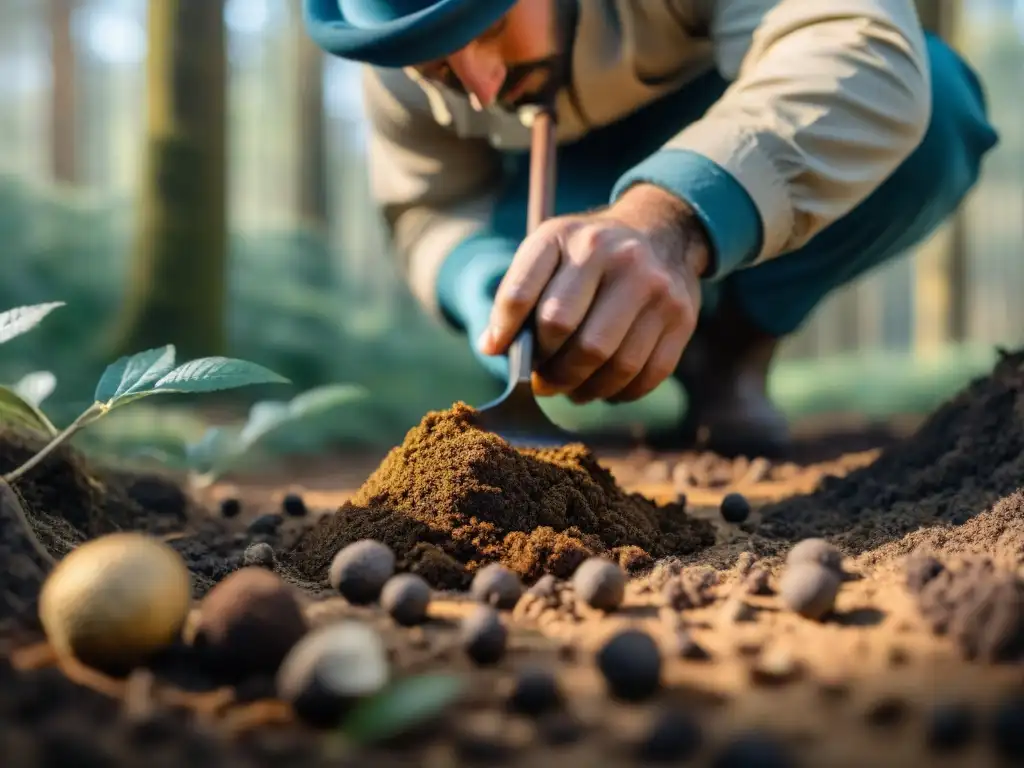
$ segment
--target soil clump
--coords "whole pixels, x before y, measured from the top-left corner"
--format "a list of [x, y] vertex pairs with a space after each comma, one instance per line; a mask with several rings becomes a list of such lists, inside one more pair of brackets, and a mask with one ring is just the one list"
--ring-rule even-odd
[[682, 503], [659, 505], [639, 494], [625, 492], [587, 449], [577, 444], [556, 449], [516, 450], [500, 437], [476, 427], [474, 410], [459, 402], [451, 410], [430, 412], [384, 460], [348, 503], [309, 531], [292, 554], [291, 563], [305, 578], [322, 580], [334, 555], [343, 547], [362, 538], [376, 539], [390, 546], [399, 558], [398, 569], [418, 573], [437, 587], [464, 589], [475, 571], [488, 562], [498, 562], [517, 572], [528, 583], [547, 573], [567, 579], [586, 558], [602, 553], [624, 561], [623, 565], [649, 564], [649, 557], [693, 553], [715, 542], [711, 524], [687, 516]]
[[930, 416], [912, 436], [884, 450], [874, 462], [842, 477], [824, 477], [817, 491], [764, 506], [753, 537], [761, 554], [776, 554], [788, 547], [790, 542], [809, 537], [827, 537], [849, 556], [862, 555], [859, 565], [870, 566], [904, 556], [921, 546], [936, 546], [948, 552], [992, 550], [998, 543], [1020, 554], [1024, 536], [1020, 526], [1021, 500], [1016, 494], [1000, 504], [995, 504], [1020, 488], [1024, 474], [1024, 352], [1004, 353], [991, 374], [977, 379]]

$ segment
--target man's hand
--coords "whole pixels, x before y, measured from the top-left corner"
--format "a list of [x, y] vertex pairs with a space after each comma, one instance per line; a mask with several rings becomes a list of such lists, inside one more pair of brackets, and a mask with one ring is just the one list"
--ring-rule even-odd
[[670, 194], [650, 185], [635, 185], [612, 206], [595, 214], [550, 219], [524, 240], [497, 291], [489, 325], [477, 343], [482, 354], [502, 355], [529, 316], [535, 312], [539, 364], [533, 386], [540, 395], [565, 394], [578, 404], [599, 399], [621, 402], [635, 400], [649, 393], [673, 372], [694, 330], [700, 306], [700, 276], [708, 269], [708, 248], [703, 231], [689, 207]]

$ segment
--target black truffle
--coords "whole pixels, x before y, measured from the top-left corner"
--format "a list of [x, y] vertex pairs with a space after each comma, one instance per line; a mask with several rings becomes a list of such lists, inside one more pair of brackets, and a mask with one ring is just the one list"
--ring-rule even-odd
[[703, 743], [703, 735], [699, 724], [693, 716], [676, 708], [669, 708], [659, 713], [650, 729], [639, 745], [638, 756], [642, 761], [652, 763], [669, 763], [676, 764], [690, 759], [697, 754]]
[[275, 555], [272, 547], [266, 543], [257, 543], [251, 545], [244, 551], [242, 561], [243, 567], [249, 567], [253, 566], [267, 568], [272, 570], [275, 562]]
[[514, 687], [508, 700], [508, 710], [532, 717], [536, 717], [559, 708], [563, 700], [560, 688], [554, 675], [547, 670], [534, 668], [524, 670], [517, 676]]
[[1003, 758], [1009, 761], [1021, 761], [1024, 756], [1024, 695], [1014, 694], [1000, 702], [995, 710], [991, 724], [991, 730], [995, 751]]
[[267, 513], [256, 518], [248, 525], [248, 532], [251, 534], [271, 534], [275, 533], [283, 522], [283, 518], [278, 513]]
[[232, 497], [228, 497], [220, 500], [220, 513], [223, 518], [235, 518], [241, 511], [241, 502], [236, 498]]
[[431, 589], [425, 580], [417, 574], [404, 573], [393, 576], [385, 583], [380, 596], [381, 605], [399, 625], [410, 626], [421, 624], [426, 620], [431, 599]]
[[640, 702], [654, 695], [661, 686], [661, 658], [659, 648], [649, 634], [637, 629], [626, 629], [617, 633], [604, 644], [597, 654], [597, 663], [605, 679], [612, 697], [627, 702]]
[[787, 567], [780, 580], [778, 589], [781, 600], [790, 610], [812, 620], [820, 620], [832, 610], [841, 585], [840, 577], [837, 573], [815, 562], [804, 561], [791, 564]]
[[724, 520], [732, 524], [739, 524], [745, 522], [749, 517], [751, 510], [751, 505], [744, 495], [734, 492], [726, 495], [722, 500], [720, 506], [720, 512]]
[[281, 504], [282, 509], [285, 514], [292, 517], [302, 517], [306, 515], [308, 511], [303, 497], [297, 493], [289, 493], [283, 497]]
[[937, 752], [953, 752], [965, 748], [972, 739], [976, 726], [976, 720], [973, 712], [967, 705], [956, 703], [937, 705], [931, 713], [926, 726], [926, 742], [931, 750]]
[[461, 622], [461, 641], [466, 654], [479, 666], [490, 666], [501, 660], [506, 650], [508, 632], [497, 611], [492, 606], [480, 605]]
[[194, 640], [194, 645], [213, 674], [226, 680], [236, 680], [250, 675], [275, 674], [281, 662], [292, 648], [306, 633], [308, 628], [294, 590], [272, 572], [260, 567], [247, 567], [236, 571], [214, 586], [202, 602]]
[[836, 547], [825, 540], [820, 538], [808, 538], [800, 541], [789, 550], [786, 560], [787, 565], [792, 565], [809, 562], [816, 563], [828, 569], [842, 574], [842, 554]]
[[473, 579], [470, 588], [470, 594], [476, 600], [486, 605], [492, 606], [500, 610], [508, 610], [513, 609], [523, 593], [523, 586], [518, 575], [507, 568], [497, 563], [492, 563], [478, 570]]
[[608, 612], [616, 610], [623, 601], [625, 593], [626, 575], [618, 565], [599, 557], [592, 557], [580, 564], [575, 571], [572, 578], [573, 588], [577, 597], [592, 608]]
[[713, 768], [791, 768], [795, 762], [787, 749], [778, 741], [765, 734], [754, 732], [736, 734], [715, 756], [711, 764]]
[[331, 564], [329, 572], [329, 582], [332, 588], [340, 592], [347, 601], [354, 605], [368, 605], [377, 600], [384, 586], [394, 573], [396, 558], [391, 549], [381, 542], [370, 539], [363, 539], [350, 544], [337, 553]]

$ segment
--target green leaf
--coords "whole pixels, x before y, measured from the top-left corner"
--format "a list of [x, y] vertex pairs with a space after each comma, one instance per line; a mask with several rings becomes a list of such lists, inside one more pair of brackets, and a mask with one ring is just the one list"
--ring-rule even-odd
[[262, 401], [255, 404], [250, 411], [249, 417], [239, 436], [240, 449], [245, 451], [272, 432], [284, 426], [323, 415], [337, 407], [364, 398], [368, 393], [364, 388], [353, 385], [327, 385], [311, 389], [299, 394], [289, 402], [277, 401]]
[[235, 443], [227, 429], [220, 427], [209, 427], [198, 441], [186, 445], [185, 454], [188, 465], [191, 470], [198, 472], [209, 472], [220, 463], [227, 456], [233, 453], [235, 449]]
[[44, 401], [54, 392], [57, 382], [56, 377], [51, 371], [37, 371], [25, 375], [13, 388], [23, 399], [38, 407]]
[[0, 343], [4, 343], [31, 330], [37, 325], [51, 312], [55, 309], [64, 306], [65, 302], [51, 302], [14, 308], [0, 313]]
[[131, 395], [140, 395], [148, 392], [155, 383], [174, 369], [176, 351], [173, 345], [166, 346], [123, 357], [107, 367], [102, 375], [95, 391], [94, 398], [98, 402], [113, 406], [115, 400], [123, 400]]
[[0, 385], [0, 422], [12, 423], [27, 427], [44, 433], [52, 437], [57, 435], [58, 431], [55, 427], [36, 405], [24, 398], [16, 390]]
[[461, 695], [464, 684], [459, 676], [433, 674], [406, 678], [396, 681], [377, 694], [360, 703], [345, 721], [342, 728], [345, 734], [354, 741], [364, 744], [386, 740], [397, 736], [438, 716]]
[[151, 386], [153, 392], [200, 393], [231, 389], [252, 385], [274, 383], [290, 383], [287, 379], [260, 365], [243, 360], [221, 357], [208, 357], [191, 361], [181, 365], [161, 378]]

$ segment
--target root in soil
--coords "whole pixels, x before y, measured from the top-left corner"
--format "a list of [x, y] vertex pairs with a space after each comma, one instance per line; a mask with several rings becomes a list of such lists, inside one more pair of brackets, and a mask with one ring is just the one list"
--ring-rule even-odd
[[577, 444], [557, 449], [519, 450], [475, 424], [475, 411], [461, 403], [449, 410], [429, 413], [388, 456], [349, 502], [310, 532], [292, 554], [291, 563], [308, 579], [323, 579], [332, 558], [343, 546], [363, 538], [378, 539], [394, 549], [400, 570], [416, 572], [438, 587], [464, 589], [475, 570], [489, 562], [501, 562], [530, 583], [546, 573], [566, 579], [585, 558], [607, 553], [634, 570], [653, 564], [653, 558], [692, 553], [713, 543], [713, 530], [707, 522], [688, 517], [682, 504], [658, 505], [638, 494], [625, 493], [585, 447]]

